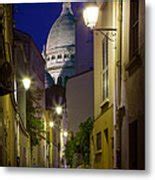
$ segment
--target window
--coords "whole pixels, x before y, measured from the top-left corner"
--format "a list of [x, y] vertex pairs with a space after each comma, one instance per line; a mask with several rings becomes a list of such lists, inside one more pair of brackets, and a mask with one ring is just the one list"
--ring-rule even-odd
[[102, 59], [103, 63], [102, 61], [103, 71], [103, 101], [105, 101], [108, 97], [108, 78], [109, 74], [108, 69], [108, 40], [106, 36], [103, 41], [103, 48], [102, 46], [103, 50], [102, 48], [103, 52]]
[[62, 59], [62, 55], [58, 55], [58, 59]]
[[53, 57], [50, 59], [54, 60], [55, 58], [55, 56], [51, 56]]
[[130, 59], [131, 61], [133, 57], [137, 54], [138, 50], [138, 43], [139, 45], [138, 41], [139, 37], [138, 38], [139, 24], [139, 0], [133, 0], [135, 1], [131, 1], [130, 6]]
[[69, 58], [69, 54], [65, 54], [64, 56], [65, 60], [67, 58]]
[[106, 129], [104, 130], [104, 134], [106, 141], [107, 144], [108, 142], [108, 135], [109, 137], [108, 133], [108, 129]]
[[101, 150], [102, 149], [102, 145], [101, 140], [102, 142], [101, 137], [101, 132], [99, 132], [98, 134], [97, 132], [96, 139], [96, 146], [97, 150]]
[[97, 153], [95, 156], [95, 162], [97, 163], [101, 162], [102, 157], [102, 153]]

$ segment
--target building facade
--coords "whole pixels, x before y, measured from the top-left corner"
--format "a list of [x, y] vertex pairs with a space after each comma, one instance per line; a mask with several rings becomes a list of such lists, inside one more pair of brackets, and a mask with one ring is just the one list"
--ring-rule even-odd
[[[144, 59], [144, 45], [145, 43], [143, 38], [145, 34], [144, 25], [145, 6], [144, 1], [121, 1], [97, 3], [100, 9], [98, 22], [94, 30], [94, 115], [95, 120], [94, 122], [94, 126], [91, 138], [91, 165], [95, 168], [102, 168], [107, 169], [111, 168], [126, 169], [144, 169], [144, 161], [145, 157], [144, 154], [145, 150], [144, 143], [144, 94], [144, 73]], [[101, 29], [99, 31], [95, 31], [96, 27]]]
[[122, 3], [122, 42], [121, 40], [122, 46], [122, 67], [121, 90], [121, 107], [123, 107], [120, 114], [120, 131], [121, 139], [120, 144], [121, 163], [120, 167], [124, 169], [124, 168], [128, 169], [145, 169], [145, 0], [139, 1], [140, 0], [132, 1], [128, 0], [126, 3]]
[[64, 2], [62, 6], [62, 11], [60, 15], [56, 21], [53, 25], [48, 35], [47, 42], [47, 43], [43, 51], [43, 56], [46, 61], [46, 68], [48, 72], [52, 77], [54, 80], [55, 84], [59, 83], [60, 84], [65, 85], [68, 78], [75, 74], [75, 66], [74, 68], [75, 60], [75, 18], [71, 7], [71, 3]]
[[[34, 137], [35, 136], [38, 137], [39, 142], [35, 145], [33, 145], [32, 140], [32, 136], [31, 138], [31, 156], [32, 166], [43, 167], [47, 166], [46, 165], [46, 136], [45, 129], [46, 125], [45, 116], [45, 84], [44, 80], [45, 80], [44, 76], [45, 70], [44, 71], [45, 66], [45, 62], [36, 46], [33, 41], [31, 37], [29, 35], [18, 30], [15, 30], [15, 41], [17, 45], [21, 45], [19, 46], [22, 48], [17, 50], [18, 63], [20, 62], [19, 58], [20, 58], [19, 52], [21, 51], [25, 54], [23, 58], [25, 63], [25, 66], [20, 68], [19, 72], [21, 77], [24, 76], [28, 76], [31, 80], [31, 84], [30, 88], [27, 92], [23, 93], [24, 92], [19, 91], [17, 97], [19, 99], [19, 103], [23, 104], [24, 102], [23, 98], [25, 95], [26, 99], [26, 105], [22, 108], [24, 112], [22, 115], [25, 116], [27, 115], [26, 119], [26, 123], [24, 123], [27, 128], [30, 133], [31, 131], [31, 136], [35, 133]], [[39, 130], [37, 129], [32, 129], [33, 123], [33, 119], [40, 122], [40, 124], [43, 124], [43, 128], [41, 130], [43, 132], [38, 132]], [[30, 112], [33, 112], [33, 117], [30, 123]], [[24, 67], [25, 73], [24, 73], [24, 71], [22, 71]]]
[[17, 108], [17, 113], [15, 121], [15, 138], [17, 162], [18, 162], [17, 166], [26, 167], [30, 167], [31, 165], [31, 147], [30, 136], [27, 129], [27, 125], [26, 108], [26, 91], [23, 85], [22, 80], [25, 75], [26, 77], [28, 58], [27, 60], [26, 56], [22, 42], [16, 39], [16, 33], [14, 33], [14, 66], [15, 70], [14, 79], [14, 92], [13, 94], [14, 104]]
[[[106, 31], [107, 36], [105, 36], [100, 32], [94, 31], [94, 126], [91, 138], [91, 162], [92, 167], [96, 168], [100, 168], [107, 169], [113, 168], [114, 160], [114, 119], [115, 113], [114, 115], [115, 110], [114, 106], [115, 98], [114, 93], [115, 95], [115, 72], [115, 44], [108, 38], [109, 34]], [[101, 10], [100, 9], [99, 17], [96, 28], [100, 27], [101, 28], [108, 27], [112, 28], [115, 27], [115, 20], [114, 22], [115, 16], [115, 2], [97, 3]]]
[[0, 4], [0, 10], [2, 13], [0, 25], [1, 25], [1, 29], [0, 38], [1, 38], [0, 45], [0, 57], [1, 55], [0, 64], [1, 68], [0, 83], [0, 110], [1, 108], [0, 119], [1, 125], [0, 130], [1, 134], [0, 141], [1, 147], [0, 145], [1, 157], [0, 164], [3, 166], [21, 166], [26, 167], [31, 166], [30, 140], [30, 137], [26, 128], [26, 113], [25, 108], [26, 102], [25, 91], [23, 87], [22, 81], [22, 77], [20, 76], [20, 72], [24, 73], [25, 69], [23, 65], [25, 63], [24, 54], [20, 45], [15, 43], [12, 20], [12, 5], [6, 5]]
[[12, 7], [13, 6], [9, 5], [0, 4], [0, 155], [0, 165], [3, 166], [15, 166], [16, 164], [15, 144], [14, 141], [14, 120], [16, 116], [15, 106], [14, 105], [12, 101], [12, 93], [11, 93], [13, 89], [13, 71], [12, 67], [13, 61], [12, 47], [13, 43], [12, 16]]
[[75, 134], [79, 129], [80, 122], [81, 123], [85, 121], [89, 118], [91, 118], [93, 119], [93, 85], [93, 70], [90, 70], [74, 76], [70, 78], [69, 79], [66, 88], [67, 109], [68, 115], [68, 124], [69, 130]]

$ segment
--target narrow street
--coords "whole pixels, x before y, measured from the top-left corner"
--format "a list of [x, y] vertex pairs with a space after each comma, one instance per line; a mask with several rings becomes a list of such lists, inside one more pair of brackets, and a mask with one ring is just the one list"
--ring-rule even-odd
[[119, 0], [120, 1], [86, 2], [70, 2], [34, 3], [0, 4], [0, 166], [25, 167], [68, 168], [103, 169], [124, 169], [145, 170], [145, 164], [145, 51], [145, 1]]

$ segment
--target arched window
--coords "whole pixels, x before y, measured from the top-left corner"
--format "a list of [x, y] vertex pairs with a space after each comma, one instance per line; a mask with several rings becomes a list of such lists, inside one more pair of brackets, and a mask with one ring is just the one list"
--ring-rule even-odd
[[51, 59], [54, 60], [55, 58], [54, 54]]
[[60, 53], [57, 58], [60, 59], [62, 59], [62, 55]]
[[69, 58], [69, 54], [65, 54], [64, 57], [65, 59]]

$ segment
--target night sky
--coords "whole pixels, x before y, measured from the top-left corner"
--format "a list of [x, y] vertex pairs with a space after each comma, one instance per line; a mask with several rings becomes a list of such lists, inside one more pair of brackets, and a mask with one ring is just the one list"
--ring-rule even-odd
[[[31, 35], [36, 44], [41, 52], [42, 52], [43, 45], [46, 44], [47, 37], [50, 29], [52, 25], [59, 16], [61, 12], [62, 8], [62, 3], [36, 3], [26, 4], [20, 3], [22, 4], [15, 4], [14, 7], [14, 17], [16, 28]], [[76, 12], [76, 8], [82, 3], [72, 3], [72, 6], [73, 12]]]

